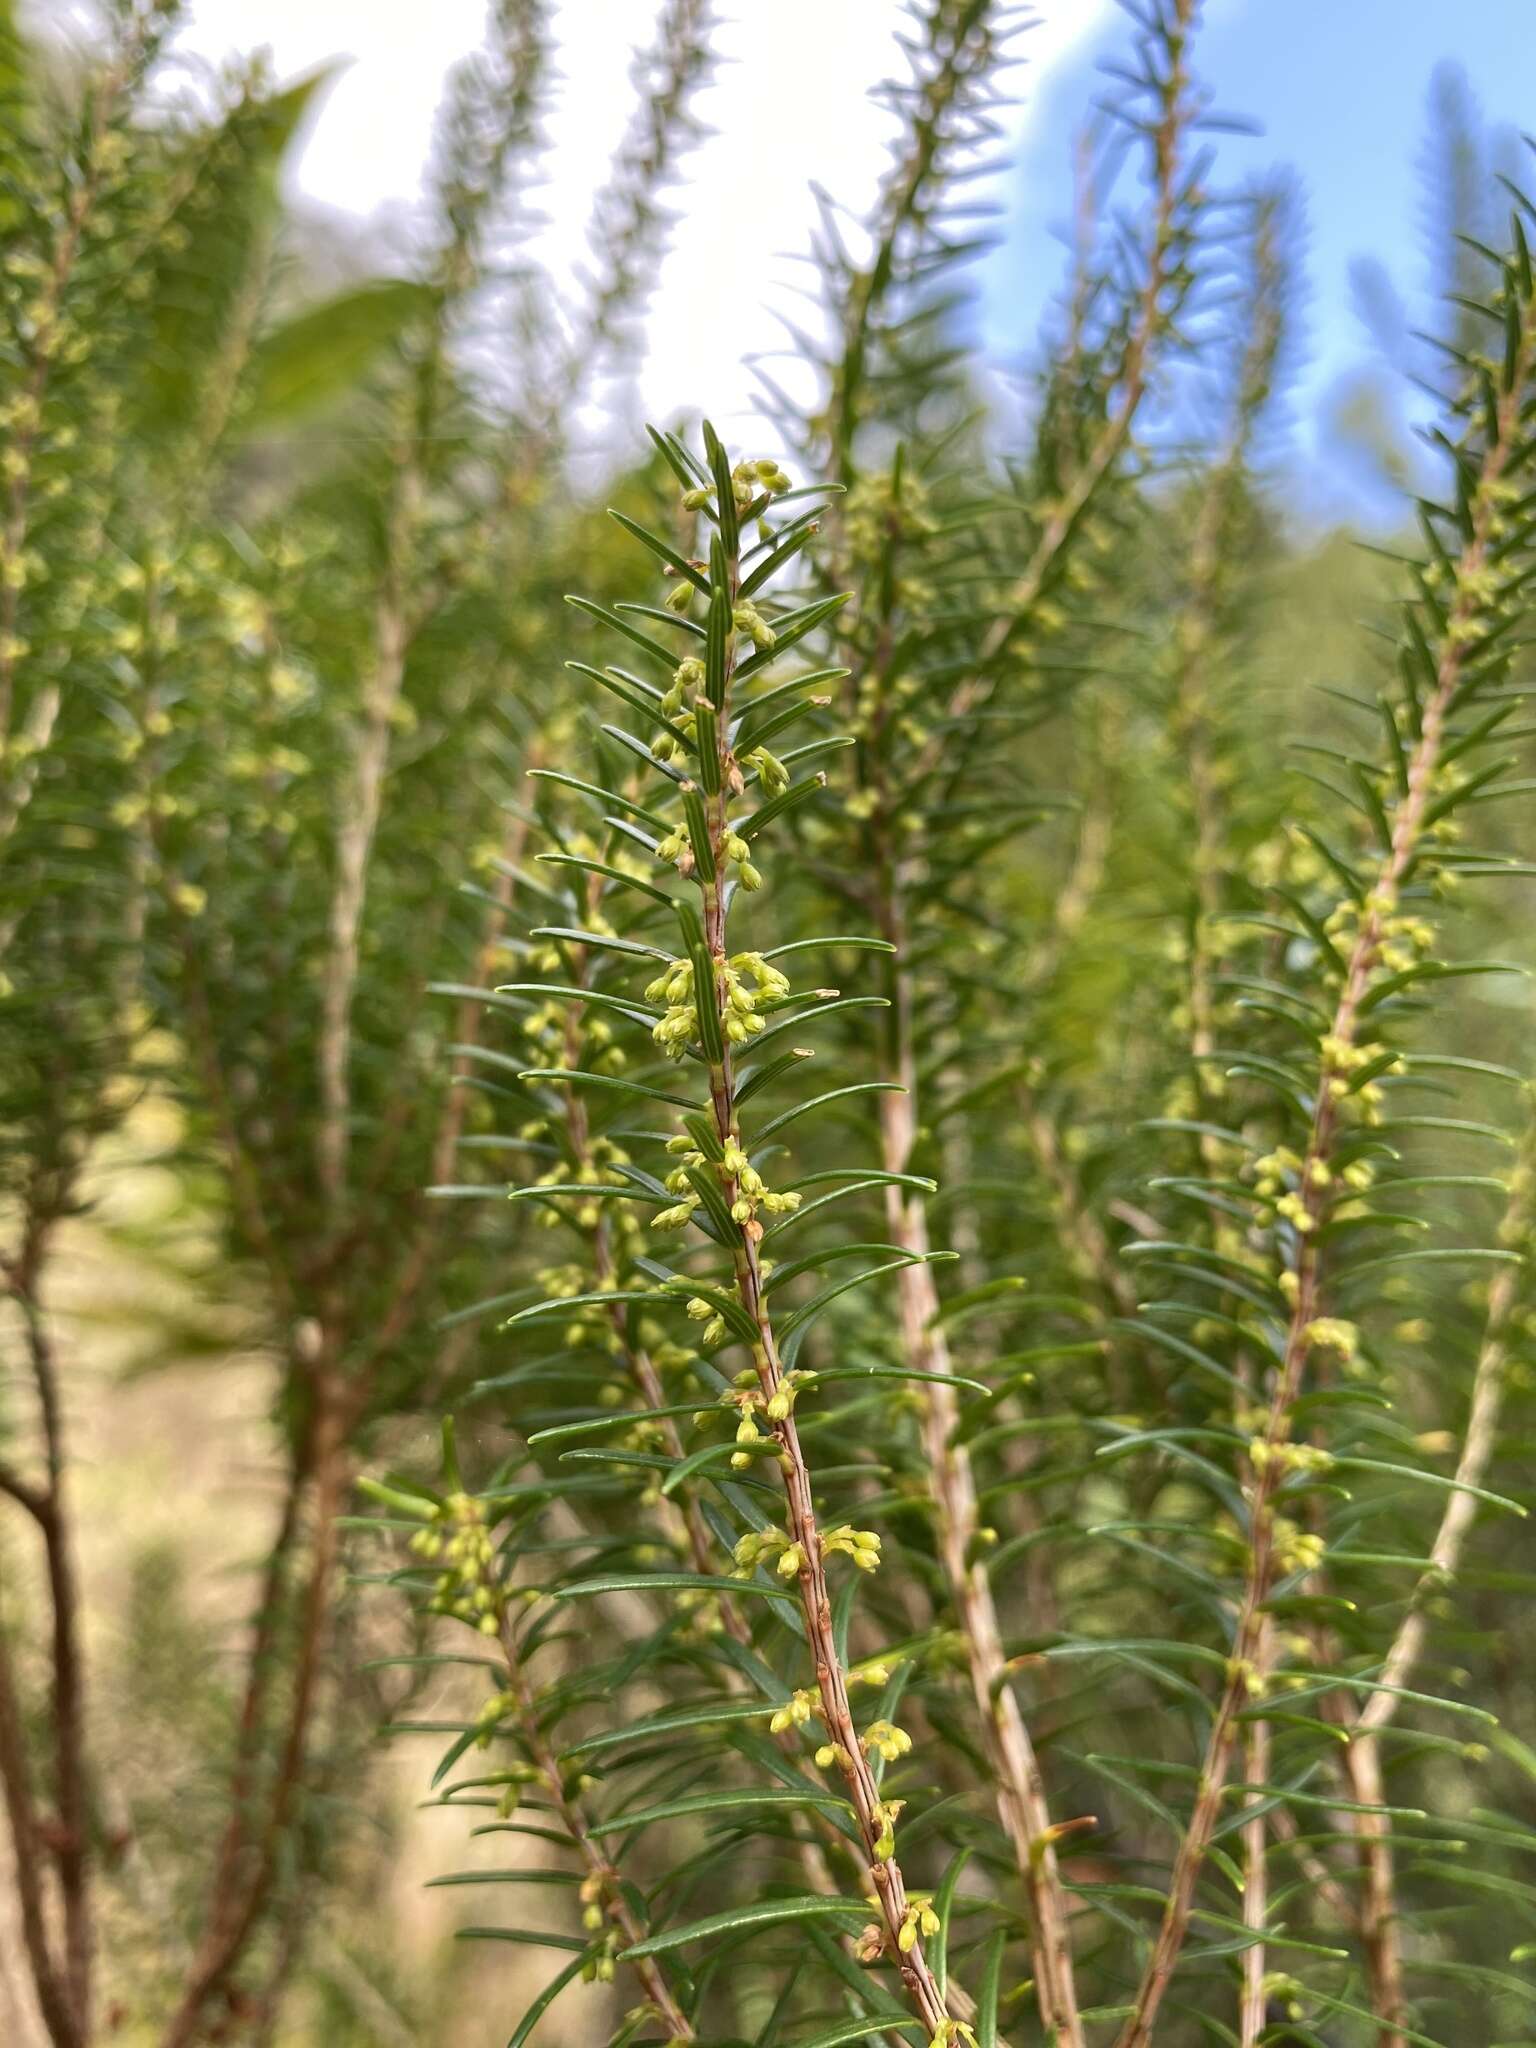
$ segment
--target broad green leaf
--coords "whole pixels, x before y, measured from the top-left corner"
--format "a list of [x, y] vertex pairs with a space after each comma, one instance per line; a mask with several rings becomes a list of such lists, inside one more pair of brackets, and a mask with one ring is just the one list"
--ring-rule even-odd
[[385, 351], [391, 349], [431, 305], [428, 287], [405, 279], [385, 279], [344, 290], [263, 331], [253, 346], [248, 380], [249, 396], [236, 418], [237, 430], [246, 437], [294, 424], [352, 391]]

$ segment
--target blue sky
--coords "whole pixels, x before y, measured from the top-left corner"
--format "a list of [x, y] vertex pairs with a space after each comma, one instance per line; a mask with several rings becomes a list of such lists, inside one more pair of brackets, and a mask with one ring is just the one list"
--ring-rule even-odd
[[[1322, 518], [1361, 506], [1363, 476], [1337, 450], [1328, 417], [1342, 379], [1380, 360], [1354, 306], [1349, 272], [1356, 259], [1375, 257], [1394, 279], [1416, 322], [1425, 319], [1431, 302], [1425, 230], [1428, 197], [1423, 168], [1429, 82], [1438, 62], [1460, 64], [1487, 121], [1536, 132], [1536, 0], [1212, 0], [1194, 57], [1220, 112], [1254, 118], [1264, 131], [1256, 138], [1215, 137], [1218, 182], [1250, 177], [1273, 164], [1292, 168], [1304, 201], [1302, 347], [1293, 385], [1291, 455], [1306, 475], [1313, 512]], [[1052, 236], [1068, 212], [1068, 163], [1074, 131], [1103, 80], [1095, 65], [1125, 45], [1127, 24], [1117, 12], [1056, 66], [1026, 119], [1017, 168], [1009, 180], [1007, 244], [987, 265], [982, 322], [988, 346], [1002, 354], [1032, 340], [1061, 271], [1063, 252]], [[1384, 510], [1374, 493], [1364, 493], [1366, 509]], [[1027, 69], [1020, 88], [1035, 102]]]

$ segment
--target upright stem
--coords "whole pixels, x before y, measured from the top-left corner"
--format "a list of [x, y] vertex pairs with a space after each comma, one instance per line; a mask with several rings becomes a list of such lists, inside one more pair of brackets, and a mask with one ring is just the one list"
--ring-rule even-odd
[[[1310, 1349], [1309, 1328], [1322, 1309], [1322, 1276], [1316, 1229], [1328, 1206], [1332, 1157], [1339, 1133], [1339, 1108], [1326, 1066], [1319, 1076], [1311, 1128], [1298, 1182], [1309, 1223], [1297, 1232], [1294, 1303], [1267, 1419], [1253, 1455], [1249, 1561], [1226, 1679], [1208, 1738], [1193, 1812], [1177, 1853], [1164, 1913], [1129, 2017], [1116, 2048], [1146, 2048], [1186, 1936], [1195, 1892], [1220, 1811], [1240, 1715], [1249, 1699], [1259, 1697], [1256, 1681], [1266, 1621], [1265, 1609], [1275, 1580], [1275, 1496], [1287, 1470], [1284, 1455]], [[1453, 704], [1476, 629], [1489, 529], [1497, 510], [1499, 485], [1519, 420], [1534, 333], [1529, 320], [1520, 342], [1511, 389], [1502, 401], [1472, 498], [1471, 531], [1456, 565], [1451, 604], [1432, 691], [1423, 708], [1419, 735], [1409, 760], [1406, 791], [1394, 815], [1390, 845], [1362, 905], [1362, 915], [1326, 1040], [1346, 1053], [1355, 1046], [1361, 1006], [1380, 958], [1386, 920], [1418, 852]]]
[[[619, 1353], [644, 1404], [653, 1410], [667, 1406], [665, 1389], [647, 1347], [632, 1340], [623, 1303], [615, 1301], [607, 1312]], [[717, 1551], [697, 1500], [690, 1492], [674, 1510], [674, 1528], [685, 1542], [692, 1564], [702, 1576], [716, 1573]], [[564, 1108], [568, 1143], [577, 1172], [590, 1161], [590, 1130], [586, 1105], [580, 1094], [571, 1090]], [[618, 1287], [621, 1278], [606, 1223], [600, 1217], [590, 1234], [594, 1278], [598, 1289], [606, 1293]], [[750, 1642], [750, 1629], [736, 1601], [723, 1591], [718, 1605], [723, 1626], [739, 1644]], [[668, 1454], [679, 1461], [687, 1454], [674, 1417], [665, 1416], [659, 1425]], [[576, 1009], [568, 1013], [565, 1053], [567, 1065], [573, 1070], [579, 1066], [580, 1048]], [[572, 955], [572, 978], [577, 986], [585, 986], [586, 968], [585, 948], [575, 948]], [[593, 876], [588, 915], [596, 909], [598, 878]]]
[[44, 1898], [43, 1874], [46, 1858], [31, 1779], [20, 1704], [18, 1700], [7, 1638], [0, 1632], [0, 1794], [4, 1798], [13, 1851], [23, 1941], [38, 2007], [54, 2048], [83, 2048], [83, 2037], [78, 2028], [64, 1975], [52, 1950]]
[[[1247, 1726], [1244, 1744], [1245, 1783], [1249, 1788], [1248, 1803], [1253, 1812], [1242, 1829], [1243, 1874], [1242, 1887], [1242, 1918], [1245, 1929], [1258, 1938], [1243, 1951], [1240, 2011], [1240, 2048], [1257, 2048], [1266, 2024], [1267, 1951], [1264, 1939], [1268, 1909], [1268, 1830], [1264, 1807], [1270, 1768], [1271, 1734], [1269, 1721], [1258, 1719]], [[1269, 1668], [1270, 1630], [1266, 1629], [1257, 1668], [1260, 1682]]]
[[[889, 1830], [878, 1787], [852, 1717], [844, 1668], [835, 1643], [822, 1543], [809, 1474], [791, 1407], [781, 1420], [768, 1420], [780, 1448], [789, 1537], [798, 1548], [797, 1582], [825, 1724], [854, 1809], [890, 1956], [896, 1962], [911, 2005], [941, 2044], [950, 2033], [949, 2010], [918, 1940], [904, 1951], [900, 1941], [907, 1915], [907, 1891], [899, 1860], [882, 1849]], [[728, 1018], [726, 873], [729, 794], [735, 767], [729, 747], [731, 673], [734, 663], [734, 634], [727, 643], [725, 694], [718, 708], [719, 751], [716, 794], [706, 797], [705, 813], [714, 855], [708, 866], [715, 879], [700, 881], [705, 942], [713, 968], [713, 988], [696, 990], [697, 1002], [714, 1001], [724, 1049], [709, 1069], [711, 1106], [720, 1144], [741, 1147], [732, 1058], [724, 1028]], [[737, 1297], [759, 1331], [753, 1359], [765, 1405], [778, 1394], [785, 1376], [765, 1292], [758, 1247], [762, 1228], [754, 1220], [743, 1225], [733, 1255]], [[733, 553], [727, 560], [728, 598], [734, 607], [739, 580], [739, 558]], [[734, 1206], [741, 1189], [732, 1175], [723, 1185], [727, 1203]]]
[[[1001, 1822], [1009, 1837], [1029, 1901], [1036, 1994], [1043, 2026], [1065, 2048], [1082, 2048], [1084, 2037], [1078, 2011], [1068, 1929], [1068, 1911], [1054, 1846], [1056, 1840], [1038, 1759], [1015, 1694], [988, 1574], [979, 1553], [980, 1520], [970, 1454], [955, 1440], [960, 1410], [952, 1387], [938, 1378], [927, 1387], [923, 1427], [924, 1454], [931, 1476], [941, 1559], [965, 1638], [968, 1667]], [[927, 1256], [930, 1250], [925, 1209], [915, 1195], [894, 1184], [887, 1189], [887, 1215], [892, 1238], [914, 1260], [897, 1274], [904, 1357], [916, 1370], [948, 1377], [954, 1366], [938, 1317], [940, 1305]], [[907, 1173], [915, 1137], [916, 1058], [912, 1024], [912, 991], [898, 954], [895, 1003], [896, 1075], [904, 1091], [880, 1096], [884, 1167], [891, 1173]], [[892, 891], [882, 932], [899, 948], [906, 940], [899, 900]]]
[[971, 672], [953, 690], [938, 731], [919, 757], [916, 780], [939, 765], [945, 730], [982, 708], [995, 688], [1000, 660], [1027, 625], [1050, 574], [1089, 505], [1126, 448], [1149, 384], [1155, 343], [1168, 322], [1163, 301], [1173, 274], [1184, 138], [1195, 113], [1186, 59], [1188, 40], [1196, 22], [1201, 0], [1173, 0], [1176, 34], [1158, 125], [1153, 132], [1154, 199], [1146, 272], [1120, 368], [1118, 391], [1086, 456], [1046, 520], [1023, 571], [1008, 592], [982, 642]]
[[[1055, 1831], [1031, 1737], [1013, 1691], [989, 1577], [977, 1556], [979, 1516], [968, 1452], [954, 1441], [959, 1410], [951, 1388], [937, 1381], [928, 1389], [923, 1440], [932, 1479], [938, 1543], [949, 1591], [966, 1640], [968, 1665], [1001, 1819], [1012, 1845], [1030, 1905], [1036, 1993], [1043, 2022], [1063, 2048], [1084, 2048], [1068, 1933], [1069, 1916], [1055, 1853]], [[940, 732], [976, 712], [991, 693], [999, 660], [1029, 615], [1085, 510], [1125, 448], [1147, 386], [1154, 341], [1163, 328], [1176, 243], [1182, 139], [1192, 112], [1184, 52], [1199, 0], [1175, 0], [1176, 34], [1160, 120], [1154, 133], [1154, 202], [1145, 275], [1109, 416], [1039, 536], [1031, 557], [982, 644], [974, 670], [951, 694]], [[876, 768], [877, 913], [882, 933], [898, 948], [894, 971], [893, 1074], [907, 1093], [880, 1097], [884, 1164], [892, 1172], [908, 1170], [918, 1117], [913, 1019], [916, 997], [911, 971], [904, 963], [906, 911], [899, 858], [893, 850], [891, 795]], [[891, 1237], [914, 1259], [898, 1276], [905, 1357], [919, 1370], [948, 1376], [953, 1364], [937, 1318], [939, 1303], [929, 1266], [927, 1222], [920, 1200], [894, 1187], [886, 1196]], [[943, 742], [937, 734], [920, 750], [909, 780], [918, 785], [941, 764]]]
[[[1379, 1809], [1384, 1799], [1379, 1735], [1395, 1720], [1403, 1688], [1410, 1685], [1428, 1636], [1427, 1594], [1454, 1582], [1477, 1511], [1476, 1488], [1484, 1482], [1496, 1449], [1517, 1309], [1528, 1277], [1523, 1263], [1501, 1266], [1491, 1286], [1485, 1325], [1474, 1374], [1470, 1410], [1454, 1480], [1427, 1565], [1381, 1669], [1380, 1690], [1373, 1692], [1356, 1718], [1343, 1762], [1354, 1803]], [[1362, 1872], [1361, 1929], [1372, 2010], [1379, 2022], [1378, 2048], [1406, 2048], [1403, 1955], [1397, 1917], [1394, 1855], [1386, 1815], [1378, 1811], [1354, 1815], [1358, 1857]], [[1507, 1243], [1524, 1247], [1531, 1232], [1536, 1144], [1528, 1130], [1501, 1236]]]
[[[66, 1198], [58, 1188], [45, 1201], [45, 1213], [33, 1214], [17, 1256], [0, 1261], [0, 1276], [24, 1323], [43, 1440], [44, 1476], [35, 1486], [5, 1476], [2, 1487], [30, 1511], [42, 1540], [50, 1606], [51, 1746], [55, 1814], [48, 1844], [57, 1873], [63, 1925], [63, 1957], [55, 1970], [44, 1923], [32, 1915], [42, 1910], [39, 1876], [42, 1840], [31, 1792], [14, 1689], [8, 1667], [3, 1682], [9, 1698], [0, 1702], [0, 1761], [22, 1893], [23, 1929], [40, 2005], [57, 2041], [88, 2041], [92, 2019], [94, 1932], [91, 1887], [91, 1840], [85, 1729], [85, 1683], [80, 1596], [67, 1491], [67, 1452], [58, 1364], [38, 1291], [53, 1224]], [[69, 2034], [58, 2032], [58, 2001], [67, 2013]]]
[[[271, 1789], [260, 1812], [251, 1812], [254, 1770], [275, 1629], [274, 1614], [265, 1607], [260, 1611], [249, 1671], [231, 1812], [210, 1888], [208, 1918], [179, 2003], [162, 2038], [162, 2048], [193, 2048], [210, 2002], [231, 1977], [272, 1891], [282, 1836], [304, 1784], [311, 1726], [328, 1638], [339, 1537], [338, 1519], [347, 1496], [352, 1468], [346, 1447], [353, 1414], [339, 1386], [320, 1381], [308, 1468], [312, 1473], [310, 1556], [296, 1619], [298, 1649]], [[263, 1591], [277, 1602], [286, 1544], [296, 1533], [287, 1518], [298, 1513], [298, 1499], [291, 1497]]]

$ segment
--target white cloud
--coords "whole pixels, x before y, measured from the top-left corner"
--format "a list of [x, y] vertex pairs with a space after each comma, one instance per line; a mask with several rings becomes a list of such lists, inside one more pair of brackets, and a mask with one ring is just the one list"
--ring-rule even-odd
[[[809, 186], [820, 182], [856, 215], [870, 204], [883, 164], [890, 119], [866, 95], [903, 61], [891, 38], [907, 17], [897, 0], [728, 0], [716, 40], [722, 63], [697, 107], [715, 133], [693, 154], [675, 201], [681, 217], [652, 302], [640, 396], [652, 417], [707, 408], [726, 426], [750, 412], [752, 380], [742, 358], [778, 345], [781, 331], [765, 304], [804, 279], [787, 254], [807, 247], [815, 214]], [[329, 60], [349, 59], [311, 125], [294, 169], [298, 191], [329, 209], [363, 219], [400, 213], [419, 202], [443, 80], [454, 61], [478, 45], [485, 23], [485, 0], [192, 0], [181, 47], [209, 63], [265, 45], [283, 78]], [[628, 116], [630, 52], [649, 36], [656, 0], [562, 0], [555, 13], [560, 82], [541, 206], [549, 219], [534, 245], [557, 282], [569, 281], [586, 256], [585, 230], [591, 199]], [[1112, 0], [1039, 0], [1040, 23], [1021, 40], [1028, 64], [1017, 75], [1022, 128], [1055, 63], [1104, 23]], [[52, 19], [66, 19], [76, 0], [55, 0]]]

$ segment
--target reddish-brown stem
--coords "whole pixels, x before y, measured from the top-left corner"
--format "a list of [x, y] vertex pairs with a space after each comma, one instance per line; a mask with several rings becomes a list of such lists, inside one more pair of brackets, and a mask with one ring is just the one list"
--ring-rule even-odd
[[[607, 1312], [620, 1354], [636, 1388], [647, 1408], [659, 1409], [667, 1406], [665, 1390], [649, 1350], [632, 1340], [623, 1303], [615, 1302]], [[676, 1506], [674, 1526], [685, 1541], [693, 1567], [702, 1575], [716, 1574], [716, 1551], [697, 1501], [690, 1493]], [[585, 1103], [578, 1092], [570, 1091], [565, 1108], [566, 1136], [577, 1176], [577, 1200], [580, 1171], [590, 1164], [590, 1127]], [[620, 1278], [606, 1224], [600, 1215], [590, 1234], [594, 1277], [598, 1290], [606, 1292], [618, 1286]], [[743, 1645], [750, 1640], [750, 1629], [736, 1602], [723, 1592], [718, 1605], [723, 1626]], [[579, 1066], [581, 1049], [576, 1010], [571, 1010], [565, 1036], [565, 1063], [573, 1070]], [[679, 1461], [686, 1454], [674, 1417], [664, 1417], [659, 1425], [668, 1454]], [[578, 986], [586, 986], [586, 948], [572, 949], [572, 981]], [[588, 903], [589, 916], [596, 910], [599, 877], [592, 877]]]
[[6, 1636], [0, 1631], [0, 1792], [4, 1798], [13, 1851], [23, 1942], [38, 2007], [54, 2048], [83, 2048], [83, 2038], [77, 2026], [64, 1975], [50, 1943], [42, 1880], [46, 1857], [33, 1791], [21, 1714]]
[[[312, 1475], [310, 1557], [295, 1623], [297, 1646], [281, 1744], [262, 1810], [252, 1813], [253, 1775], [282, 1579], [282, 1530], [269, 1563], [267, 1591], [274, 1603], [260, 1612], [248, 1676], [230, 1817], [209, 1890], [210, 1913], [178, 2006], [163, 2035], [163, 2048], [192, 2048], [211, 1999], [228, 1982], [269, 1899], [276, 1874], [280, 1842], [304, 1783], [311, 1727], [329, 1630], [339, 1533], [338, 1520], [351, 1482], [347, 1438], [354, 1403], [324, 1376], [316, 1376], [316, 1405], [308, 1464]], [[284, 1524], [300, 1510], [290, 1496]]]
[[[968, 1454], [953, 1441], [959, 1412], [952, 1391], [937, 1382], [929, 1390], [923, 1439], [933, 1481], [937, 1536], [946, 1579], [966, 1641], [969, 1673], [995, 1783], [999, 1814], [1012, 1843], [1030, 1905], [1036, 1992], [1043, 2022], [1064, 2048], [1082, 2048], [1065, 1898], [1056, 1861], [1053, 1828], [1034, 1746], [1013, 1690], [989, 1579], [978, 1557], [979, 1516]], [[1123, 450], [1146, 389], [1153, 343], [1164, 322], [1163, 296], [1171, 274], [1183, 134], [1191, 114], [1183, 44], [1196, 12], [1196, 0], [1176, 0], [1178, 44], [1156, 136], [1155, 196], [1146, 277], [1122, 364], [1119, 388], [1110, 416], [1045, 526], [1004, 610], [985, 636], [975, 674], [958, 685], [948, 706], [944, 729], [978, 709], [992, 690], [995, 666], [1037, 601], [1083, 512]], [[911, 973], [901, 963], [905, 918], [899, 859], [888, 853], [877, 861], [881, 934], [896, 944], [894, 1074], [907, 1093], [880, 1098], [884, 1164], [889, 1172], [909, 1169], [917, 1116]], [[947, 1343], [937, 1323], [939, 1301], [929, 1267], [927, 1224], [921, 1201], [895, 1186], [886, 1197], [892, 1239], [914, 1258], [898, 1277], [905, 1356], [917, 1369], [946, 1375], [952, 1370]], [[940, 765], [938, 738], [920, 752], [913, 779], [919, 781]], [[883, 811], [877, 811], [876, 834], [882, 839]]]
[[[889, 1955], [894, 1960], [912, 2006], [931, 2033], [943, 2038], [949, 2032], [949, 2010], [918, 1940], [903, 1951], [901, 1941], [907, 1914], [907, 1892], [899, 1859], [881, 1851], [888, 1827], [878, 1787], [850, 1710], [846, 1675], [835, 1641], [820, 1529], [809, 1474], [791, 1407], [781, 1420], [767, 1421], [779, 1446], [789, 1537], [798, 1550], [796, 1580], [826, 1729], [853, 1806]], [[714, 1003], [724, 1050], [709, 1067], [711, 1107], [721, 1145], [741, 1146], [728, 1025], [726, 895], [721, 879], [727, 866], [728, 794], [737, 769], [728, 745], [732, 659], [728, 651], [724, 697], [718, 706], [719, 754], [714, 779], [718, 790], [704, 801], [712, 851], [709, 880], [700, 875], [705, 943], [713, 969], [712, 987], [695, 989], [696, 1003]], [[785, 1375], [765, 1294], [758, 1248], [762, 1228], [754, 1219], [743, 1225], [733, 1255], [737, 1296], [759, 1332], [753, 1358], [765, 1407], [779, 1392]], [[733, 1206], [742, 1192], [734, 1174], [723, 1177], [725, 1200]], [[735, 603], [738, 569], [734, 556], [729, 563], [728, 597]]]
[[[35, 1485], [10, 1476], [3, 1488], [29, 1510], [42, 1538], [50, 1610], [51, 1748], [55, 1813], [49, 1843], [58, 1878], [63, 1927], [63, 1954], [59, 1985], [77, 2039], [85, 2042], [91, 2032], [93, 1932], [81, 1608], [67, 1495], [67, 1457], [58, 1364], [38, 1291], [54, 1220], [63, 1204], [61, 1190], [43, 1214], [34, 1214], [18, 1254], [0, 1264], [6, 1288], [23, 1321], [42, 1433], [44, 1477]], [[14, 1828], [28, 1825], [25, 1810], [11, 1815], [18, 1865], [29, 1856]], [[38, 1981], [39, 2004], [44, 2003], [44, 1986]], [[27, 1938], [35, 1975], [37, 1959]]]

